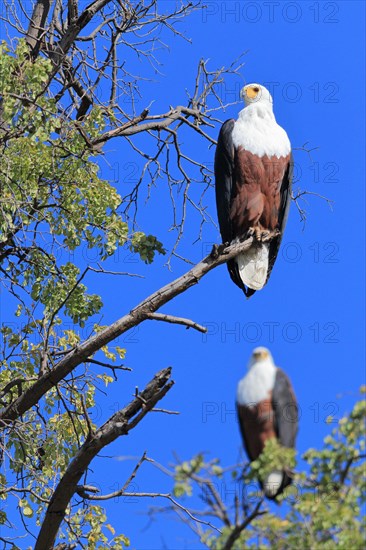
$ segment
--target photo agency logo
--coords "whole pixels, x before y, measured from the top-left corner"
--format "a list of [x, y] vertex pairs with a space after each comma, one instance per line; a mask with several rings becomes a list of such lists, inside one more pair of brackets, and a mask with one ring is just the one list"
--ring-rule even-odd
[[[109, 483], [101, 483], [99, 479], [96, 483], [92, 480], [88, 480], [88, 483], [83, 485], [78, 485], [77, 493], [82, 497], [86, 497], [90, 500], [97, 500], [101, 499], [106, 501], [110, 501], [121, 504], [136, 504], [140, 499], [134, 495], [142, 490], [135, 481], [130, 482], [126, 487], [125, 483], [115, 482], [111, 484]], [[117, 460], [122, 460], [122, 458], [117, 457]]]
[[205, 2], [205, 9], [202, 10], [202, 23], [208, 23], [214, 19], [218, 19], [223, 23], [247, 23], [251, 24], [260, 23], [275, 23], [281, 21], [291, 24], [294, 24], [305, 21], [317, 24], [337, 24], [340, 20], [340, 8], [338, 2], [290, 2], [268, 1], [226, 1], [214, 0]]
[[[305, 419], [308, 424], [338, 424], [340, 417], [340, 407], [338, 403], [333, 401], [329, 401], [322, 403], [318, 401], [313, 402], [303, 406], [297, 405], [297, 410], [292, 403], [286, 405], [281, 409], [277, 406], [277, 415], [282, 415], [287, 422], [296, 422], [300, 419]], [[230, 402], [220, 401], [203, 401], [201, 405], [200, 416], [201, 423], [206, 424], [237, 424], [239, 431], [239, 426], [236, 408], [234, 402], [235, 398]]]
[[[317, 147], [311, 147], [307, 142], [301, 147], [293, 145], [296, 154], [300, 149], [300, 153], [307, 154], [305, 163], [302, 156], [298, 161], [296, 157], [293, 160], [293, 188], [300, 184], [302, 181], [306, 182], [306, 187], [310, 189], [314, 186], [323, 185], [335, 185], [340, 182], [341, 172], [341, 166], [337, 160], [331, 159], [326, 159], [321, 161], [313, 160], [311, 155], [312, 151], [317, 149]], [[212, 156], [203, 162], [209, 172], [213, 177], [214, 171], [214, 162]], [[312, 192], [310, 194], [316, 195], [324, 200], [332, 201], [320, 193], [317, 194]], [[271, 165], [275, 167], [276, 163], [271, 160]], [[305, 190], [304, 199], [306, 193]]]
[[309, 324], [293, 320], [294, 321], [283, 322], [271, 320], [259, 322], [255, 321], [242, 322], [233, 320], [229, 322], [223, 321], [203, 321], [203, 325], [207, 328], [207, 332], [202, 335], [202, 343], [207, 344], [217, 340], [223, 344], [240, 344], [244, 343], [257, 344], [264, 341], [271, 343], [286, 343], [295, 344], [301, 341], [305, 341], [310, 344], [338, 344], [340, 341], [340, 325], [335, 321], [315, 321]]
[[[32, 346], [36, 346], [44, 342], [44, 336], [41, 331], [36, 330], [30, 335], [30, 326], [29, 322], [15, 322], [2, 320], [0, 327], [0, 344], [3, 346], [14, 346], [21, 345], [23, 340], [28, 336]], [[58, 324], [54, 324], [52, 328], [52, 333], [55, 340], [64, 337], [69, 333], [74, 333], [79, 337], [81, 342], [83, 342], [92, 336], [96, 334], [96, 324], [93, 322], [87, 323], [82, 327], [71, 322], [65, 322]], [[110, 345], [111, 352], [116, 347], [124, 347], [125, 345], [140, 344], [139, 330], [139, 326], [135, 326], [124, 333], [116, 337]], [[26, 352], [23, 349], [23, 354]]]
[[[243, 480], [236, 478], [235, 480], [227, 481], [218, 481], [202, 484], [201, 489], [200, 498], [205, 502], [211, 502], [213, 493], [220, 497], [222, 503], [229, 505], [236, 501], [248, 504], [256, 504], [264, 495], [263, 491], [256, 481]], [[307, 486], [293, 480], [290, 485], [283, 490], [283, 501], [292, 504], [297, 503], [305, 492], [311, 496], [307, 497], [315, 503], [324, 502], [333, 503], [339, 501], [339, 496], [333, 482], [328, 485], [320, 488], [314, 487], [312, 492], [309, 492], [309, 487], [311, 487], [311, 483], [305, 482]]]
[[[18, 31], [21, 26], [23, 29], [27, 28], [32, 17], [33, 12], [34, 8], [34, 4], [32, 0], [24, 0], [18, 3], [13, 0], [11, 1], [0, 1], [0, 13], [1, 17], [0, 24], [0, 31], [3, 31], [2, 38], [5, 38], [6, 26], [6, 21], [12, 21], [16, 22]], [[10, 25], [13, 27], [15, 25]]]
[[340, 88], [338, 83], [334, 81], [321, 82], [317, 81], [306, 83], [291, 81], [287, 82], [268, 81], [262, 83], [269, 91], [274, 102], [281, 100], [288, 103], [297, 103], [304, 99], [309, 105], [309, 102], [327, 104], [338, 104], [340, 100]]
[[[55, 262], [65, 263], [70, 262], [74, 263], [81, 260], [87, 263], [88, 267], [93, 269], [93, 271], [102, 273], [104, 271], [111, 274], [128, 274], [131, 266], [132, 269], [134, 264], [139, 264], [140, 260], [139, 254], [132, 251], [129, 243], [118, 246], [112, 256], [108, 257], [108, 262], [101, 264], [101, 254], [99, 248], [92, 248], [86, 243], [82, 243], [79, 247], [74, 250], [69, 250], [62, 246], [58, 246], [50, 242], [44, 244], [42, 248], [45, 254], [48, 254], [54, 258]], [[119, 266], [124, 266], [128, 271], [118, 271], [114, 270]]]
[[[290, 264], [298, 264], [305, 261], [307, 266], [311, 263], [318, 264], [327, 264], [332, 265], [337, 264], [341, 261], [340, 248], [339, 243], [332, 241], [323, 242], [315, 241], [313, 243], [307, 244], [300, 243], [296, 241], [288, 241], [283, 243], [282, 243], [279, 254], [282, 260]], [[202, 258], [207, 256], [211, 253], [215, 243], [211, 242], [202, 242]]]
[[[304, 167], [301, 163], [295, 160], [293, 164], [293, 184], [295, 185], [302, 180], [302, 178], [306, 179], [306, 185], [310, 186], [313, 184], [331, 184], [333, 185], [339, 183], [340, 179], [340, 166], [338, 162], [334, 160], [328, 160], [320, 162], [315, 160], [313, 160]], [[307, 143], [301, 148], [304, 152], [308, 152]], [[312, 149], [311, 148], [309, 152], [310, 154]]]
[[[340, 100], [340, 96], [341, 90], [338, 81], [311, 81], [307, 82], [293, 81], [279, 82], [281, 81], [264, 81], [259, 84], [264, 86], [270, 93], [275, 106], [282, 102], [293, 104], [297, 104], [303, 102], [309, 105], [310, 103], [319, 104], [338, 104]], [[216, 89], [216, 93], [220, 98], [223, 105], [236, 105], [239, 112], [243, 107], [243, 102], [240, 98], [240, 93], [246, 83], [237, 76], [237, 79], [221, 82]], [[262, 97], [259, 92], [258, 100]]]

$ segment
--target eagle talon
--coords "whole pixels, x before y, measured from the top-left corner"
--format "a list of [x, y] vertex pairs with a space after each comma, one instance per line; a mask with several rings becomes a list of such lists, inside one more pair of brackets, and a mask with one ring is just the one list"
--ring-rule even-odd
[[260, 240], [263, 241], [269, 237], [270, 233], [269, 231], [262, 231], [261, 233]]
[[255, 228], [254, 233], [254, 237], [256, 241], [260, 242], [262, 239], [262, 232], [259, 228]]

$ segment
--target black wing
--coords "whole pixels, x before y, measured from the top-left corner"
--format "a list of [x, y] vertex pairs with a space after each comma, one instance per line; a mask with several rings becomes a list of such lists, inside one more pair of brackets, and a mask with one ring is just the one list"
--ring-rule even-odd
[[291, 199], [292, 182], [293, 172], [293, 158], [291, 154], [291, 157], [284, 175], [280, 191], [281, 199], [279, 211], [279, 221], [278, 228], [280, 232], [279, 236], [275, 238], [270, 242], [269, 253], [269, 262], [267, 280], [268, 282], [270, 275], [278, 254], [281, 242], [287, 221]]
[[275, 422], [275, 428], [279, 442], [284, 446], [290, 448], [294, 448], [298, 427], [298, 407], [292, 386], [288, 377], [281, 369], [277, 368], [275, 383], [272, 394], [272, 404], [274, 412]]
[[[233, 233], [230, 212], [234, 189], [234, 147], [232, 139], [232, 133], [235, 122], [235, 119], [228, 119], [222, 126], [219, 134], [215, 157], [215, 166], [214, 164], [215, 178], [216, 204], [220, 231], [223, 243], [230, 243], [236, 237]], [[236, 285], [243, 290], [246, 296], [250, 296], [254, 291], [245, 287], [240, 277], [237, 264], [233, 259], [226, 263], [231, 278]]]
[[235, 122], [233, 118], [223, 124], [220, 131], [215, 156], [215, 166], [214, 164], [215, 176], [216, 204], [221, 236], [224, 243], [230, 243], [233, 237], [232, 232], [232, 227], [230, 217], [230, 211], [232, 196], [234, 164], [234, 147], [232, 139], [232, 133]]

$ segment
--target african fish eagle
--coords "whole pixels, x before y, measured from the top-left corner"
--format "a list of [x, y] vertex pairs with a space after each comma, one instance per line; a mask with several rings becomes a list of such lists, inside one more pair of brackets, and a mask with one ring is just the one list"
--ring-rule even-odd
[[[227, 263], [230, 275], [235, 284], [249, 297], [264, 286], [268, 280], [279, 250], [281, 240], [286, 223], [291, 199], [292, 161], [290, 141], [284, 129], [277, 124], [273, 111], [273, 103], [271, 95], [264, 86], [257, 84], [249, 84], [242, 89], [240, 95], [245, 103], [245, 108], [241, 110], [237, 120], [229, 119], [222, 125], [218, 140], [215, 157], [215, 182], [217, 210], [221, 236], [224, 243], [233, 243], [253, 234], [254, 240], [252, 247]], [[277, 236], [266, 242], [260, 242], [272, 232], [278, 232]]]
[[[236, 401], [239, 424], [245, 449], [250, 461], [256, 460], [263, 451], [266, 441], [271, 438], [276, 438], [281, 445], [288, 448], [294, 448], [298, 425], [298, 405], [290, 381], [285, 373], [279, 368], [275, 366], [272, 356], [269, 350], [263, 347], [259, 347], [254, 349], [248, 364], [248, 372], [240, 381], [237, 388], [237, 396]], [[286, 471], [275, 470], [268, 475], [266, 479], [260, 481], [265, 494], [269, 499], [275, 499], [291, 482], [291, 478]]]

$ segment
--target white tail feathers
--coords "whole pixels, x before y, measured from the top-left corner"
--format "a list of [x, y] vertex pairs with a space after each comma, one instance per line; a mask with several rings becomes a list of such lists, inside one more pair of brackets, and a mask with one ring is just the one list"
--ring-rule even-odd
[[242, 282], [251, 289], [256, 290], [262, 289], [266, 282], [268, 270], [269, 256], [269, 244], [264, 243], [259, 246], [253, 246], [247, 251], [237, 256], [236, 260]]
[[270, 498], [276, 496], [280, 488], [283, 481], [283, 471], [275, 470], [268, 475], [266, 479], [263, 483], [263, 489], [266, 496]]

